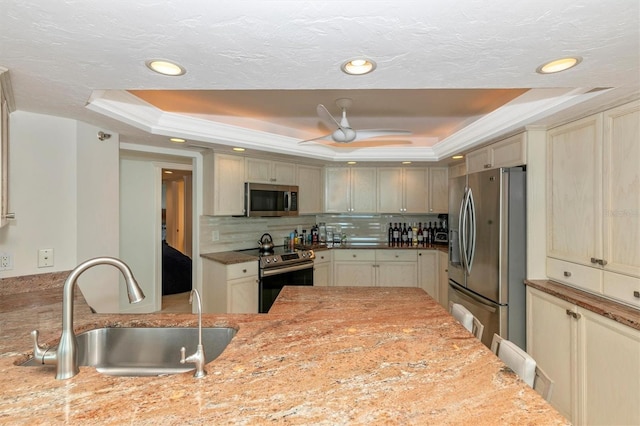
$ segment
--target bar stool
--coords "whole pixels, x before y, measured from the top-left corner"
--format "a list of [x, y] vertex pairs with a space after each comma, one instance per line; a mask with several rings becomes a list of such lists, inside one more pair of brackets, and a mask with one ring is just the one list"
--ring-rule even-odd
[[538, 367], [534, 359], [527, 353], [512, 342], [499, 336], [500, 335], [494, 334], [492, 342], [491, 349], [494, 353], [526, 383], [538, 392], [545, 400], [549, 401], [553, 388], [554, 383], [546, 373]]
[[481, 340], [483, 335], [484, 325], [467, 309], [462, 305], [457, 303], [449, 302], [450, 312], [455, 319], [459, 322], [479, 340]]

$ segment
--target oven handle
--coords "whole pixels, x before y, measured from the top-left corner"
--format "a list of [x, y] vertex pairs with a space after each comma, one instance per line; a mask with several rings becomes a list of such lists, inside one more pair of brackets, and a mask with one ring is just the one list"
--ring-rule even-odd
[[279, 268], [263, 269], [261, 272], [261, 276], [264, 277], [276, 275], [291, 272], [312, 268], [313, 268], [313, 262], [304, 262], [306, 263], [297, 264], [290, 266], [283, 267]]

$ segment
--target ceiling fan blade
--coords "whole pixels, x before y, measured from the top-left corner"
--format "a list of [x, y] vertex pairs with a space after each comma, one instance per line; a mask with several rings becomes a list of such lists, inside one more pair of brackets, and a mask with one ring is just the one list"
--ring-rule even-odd
[[331, 140], [332, 133], [329, 134], [314, 138], [301, 141], [298, 142], [298, 144], [306, 143], [324, 139], [329, 140]]
[[338, 128], [342, 128], [341, 124], [331, 115], [324, 105], [320, 104], [318, 104], [317, 109], [317, 113], [320, 118], [324, 121], [333, 125], [337, 126]]
[[356, 141], [361, 140], [379, 137], [390, 136], [410, 135], [413, 132], [405, 130], [380, 129], [365, 129], [363, 130], [357, 130], [355, 139]]

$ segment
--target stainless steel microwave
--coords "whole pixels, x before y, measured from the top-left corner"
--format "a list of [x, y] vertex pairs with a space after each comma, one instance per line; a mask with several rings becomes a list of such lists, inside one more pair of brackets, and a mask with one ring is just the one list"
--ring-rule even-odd
[[298, 216], [298, 186], [251, 183], [247, 182], [245, 185], [245, 216], [269, 217], [292, 216]]

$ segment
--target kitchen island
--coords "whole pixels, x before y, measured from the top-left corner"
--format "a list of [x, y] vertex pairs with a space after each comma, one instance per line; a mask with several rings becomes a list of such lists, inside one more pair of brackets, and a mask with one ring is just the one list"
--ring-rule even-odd
[[[51, 367], [21, 367], [13, 364], [26, 359], [30, 349], [30, 330], [39, 327], [42, 342], [55, 343], [59, 336], [61, 288], [51, 288], [15, 295], [5, 295], [0, 303], [1, 313], [0, 372], [2, 376], [2, 396], [0, 400], [0, 424], [312, 424], [567, 424], [566, 420], [450, 316], [448, 312], [419, 288], [285, 287], [269, 314], [208, 314], [203, 316], [204, 326], [232, 326], [239, 331], [220, 357], [206, 365], [207, 377], [196, 379], [189, 373], [160, 377], [115, 377], [103, 375], [90, 367], [81, 367], [79, 375], [67, 380], [55, 380]], [[76, 299], [75, 320], [76, 332], [102, 326], [195, 326], [198, 316], [189, 314], [108, 315], [92, 313], [79, 295]]]

